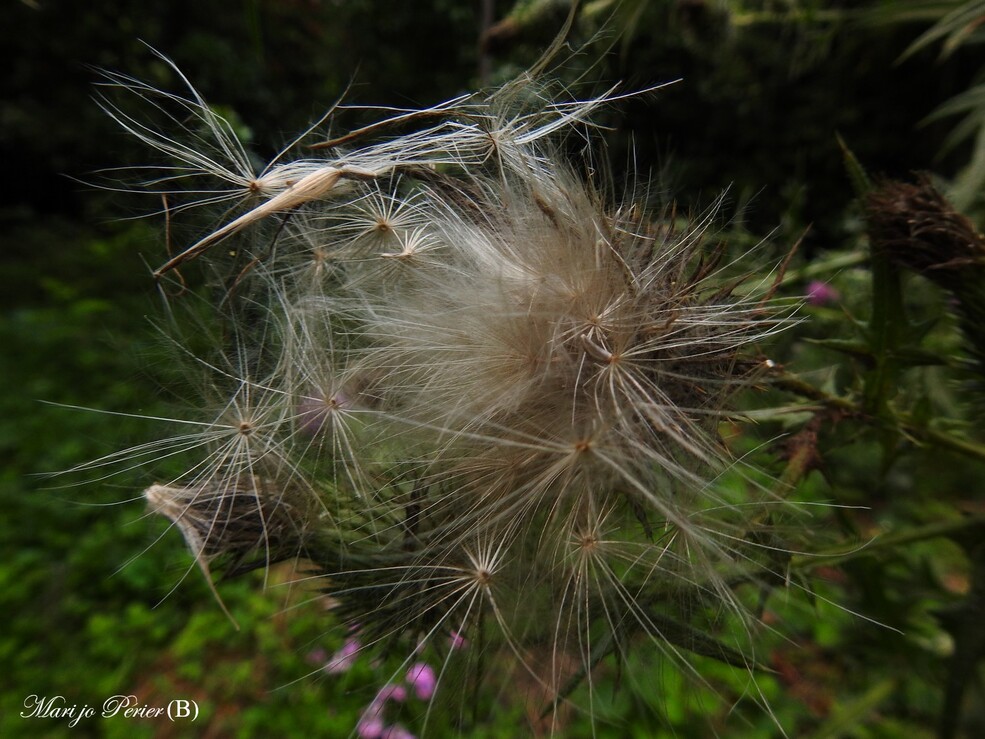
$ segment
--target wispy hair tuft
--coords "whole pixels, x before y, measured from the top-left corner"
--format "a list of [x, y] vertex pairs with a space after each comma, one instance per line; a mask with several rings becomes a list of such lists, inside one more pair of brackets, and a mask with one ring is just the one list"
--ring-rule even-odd
[[486, 96], [468, 95], [424, 110], [394, 111], [380, 122], [256, 166], [233, 128], [188, 85], [183, 97], [113, 73], [107, 82], [165, 114], [175, 131], [156, 130], [105, 96], [103, 106], [124, 128], [171, 160], [136, 177], [145, 188], [170, 198], [170, 213], [199, 207], [218, 214], [218, 222], [164, 261], [153, 274], [166, 284], [200, 263], [222, 278], [214, 316], [226, 327], [212, 357], [197, 360], [229, 389], [215, 416], [173, 443], [184, 450], [201, 444], [202, 458], [185, 477], [150, 486], [145, 498], [180, 530], [202, 565], [224, 557], [234, 570], [301, 555], [346, 622], [358, 625], [370, 641], [440, 644], [461, 633], [499, 659], [514, 659], [551, 695], [549, 712], [558, 708], [579, 681], [591, 687], [593, 670], [608, 655], [624, 655], [644, 639], [681, 666], [694, 653], [744, 667], [755, 666], [755, 655], [714, 635], [724, 612], [736, 616], [742, 633], [753, 623], [735, 590], [761, 564], [762, 536], [776, 499], [750, 478], [724, 489], [722, 476], [741, 469], [718, 432], [734, 416], [732, 399], [761, 376], [755, 347], [782, 327], [792, 308], [771, 299], [775, 279], [742, 280], [715, 241], [721, 200], [692, 218], [628, 193], [620, 202], [600, 184], [597, 161], [564, 153], [592, 149], [592, 116], [617, 94], [561, 102], [536, 80], [524, 78]]

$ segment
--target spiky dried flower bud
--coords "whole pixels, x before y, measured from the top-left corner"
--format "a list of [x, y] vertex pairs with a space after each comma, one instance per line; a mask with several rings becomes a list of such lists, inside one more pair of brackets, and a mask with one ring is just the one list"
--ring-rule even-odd
[[968, 217], [959, 212], [934, 186], [929, 176], [921, 174], [915, 183], [892, 181], [884, 182], [867, 196], [864, 203], [873, 248], [883, 251], [895, 262], [920, 274], [951, 293], [971, 360], [971, 369], [977, 377], [971, 388], [979, 407], [985, 408], [985, 238]]
[[951, 287], [969, 267], [979, 271], [985, 269], [985, 238], [968, 218], [956, 210], [935, 187], [928, 176], [922, 174], [915, 183], [887, 181], [870, 193], [865, 199], [864, 206], [874, 246], [884, 250], [894, 259], [946, 287]]
[[[245, 303], [250, 321], [236, 328], [240, 374], [221, 372], [238, 387], [224, 412], [249, 407], [249, 425], [233, 424], [235, 453], [210, 453], [184, 486], [153, 486], [146, 495], [180, 527], [198, 557], [280, 546], [281, 533], [318, 568], [342, 615], [369, 639], [401, 637], [440, 645], [459, 632], [490, 642], [493, 623], [505, 651], [520, 657], [534, 645], [553, 642], [549, 664], [529, 668], [556, 697], [565, 691], [574, 656], [585, 675], [606, 651], [620, 653], [640, 635], [677, 660], [684, 649], [743, 665], [744, 657], [691, 624], [700, 602], [740, 608], [728, 582], [733, 567], [754, 560], [756, 534], [773, 499], [749, 481], [728, 492], [717, 488], [715, 478], [734, 464], [718, 435], [719, 423], [730, 416], [730, 398], [756, 375], [742, 351], [781, 325], [768, 282], [739, 287], [704, 245], [716, 209], [690, 222], [635, 202], [613, 207], [558, 151], [557, 137], [581, 125], [606, 98], [555, 104], [530, 80], [519, 80], [485, 99], [471, 96], [393, 118], [320, 145], [318, 157], [274, 162], [257, 175], [243, 170], [247, 159], [229, 127], [197, 97], [164, 96], [206, 126], [229, 163], [141, 126], [109, 104], [108, 109], [143, 140], [180, 160], [170, 175], [151, 181], [152, 188], [210, 175], [239, 186], [242, 209], [156, 270], [164, 278], [194, 260], [210, 260], [219, 241], [234, 238], [240, 259], [222, 304]], [[293, 493], [291, 506], [271, 505], [284, 498], [254, 483], [244, 495], [241, 481], [261, 473]], [[115, 75], [111, 81], [150, 98], [151, 89]], [[203, 204], [236, 197], [223, 188]], [[410, 133], [382, 136], [396, 124]]]

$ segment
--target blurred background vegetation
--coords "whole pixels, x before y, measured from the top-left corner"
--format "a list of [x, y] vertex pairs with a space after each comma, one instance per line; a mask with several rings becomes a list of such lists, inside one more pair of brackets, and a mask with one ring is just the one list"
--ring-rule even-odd
[[[620, 82], [625, 92], [681, 79], [656, 93], [625, 101], [602, 115], [614, 184], [636, 169], [661, 200], [676, 199], [682, 212], [704, 208], [725, 188], [730, 192], [723, 234], [738, 252], [764, 241], [774, 261], [802, 242], [782, 290], [804, 296], [811, 279], [823, 280], [836, 294], [805, 309], [805, 321], [768, 352], [810, 388], [774, 388], [759, 405], [801, 405], [784, 417], [759, 412], [759, 428], [735, 439], [736, 451], [758, 449], [777, 476], [787, 472], [798, 448], [762, 440], [810, 433], [811, 463], [791, 478], [797, 498], [847, 506], [818, 516], [811, 528], [830, 532], [830, 558], [787, 563], [813, 597], [772, 595], [763, 618], [788, 637], [768, 646], [764, 692], [790, 736], [920, 737], [985, 734], [979, 658], [985, 653], [982, 530], [982, 405], [972, 405], [961, 296], [919, 276], [894, 273], [896, 300], [880, 303], [865, 221], [838, 136], [872, 177], [911, 180], [925, 170], [980, 229], [985, 211], [985, 60], [980, 43], [985, 3], [824, 0], [599, 0], [573, 6], [570, 0], [272, 0], [144, 2], [140, 0], [8, 0], [0, 9], [7, 64], [0, 81], [0, 159], [8, 171], [1, 184], [0, 397], [0, 613], [0, 736], [189, 736], [166, 722], [25, 720], [18, 717], [27, 695], [65, 695], [71, 703], [98, 705], [109, 695], [133, 693], [149, 704], [186, 696], [201, 703], [198, 736], [347, 736], [387, 670], [361, 661], [342, 677], [321, 674], [316, 663], [345, 640], [314, 595], [288, 586], [289, 569], [219, 585], [239, 631], [223, 616], [176, 532], [146, 515], [138, 492], [168, 472], [168, 461], [114, 475], [44, 476], [160, 436], [157, 424], [121, 413], [165, 417], [182, 399], [168, 344], [154, 328], [163, 308], [149, 271], [165, 253], [161, 218], [136, 219], [160, 204], [79, 184], [97, 170], [143, 162], [147, 155], [92, 102], [93, 66], [120, 71], [173, 91], [181, 82], [147, 47], [166, 53], [251, 143], [261, 163], [344, 95], [348, 104], [417, 107], [507, 79], [534, 63], [574, 10], [575, 20], [556, 73], [580, 95]], [[721, 698], [640, 657], [638, 668], [653, 680], [619, 681], [600, 692], [598, 736], [774, 736], [771, 719], [729, 707], [743, 702], [725, 671], [695, 659]], [[476, 737], [527, 734], [522, 697]], [[562, 735], [589, 736], [589, 724], [575, 716]], [[342, 112], [337, 127], [358, 126], [368, 112]], [[871, 393], [873, 366], [890, 380], [878, 398]]]

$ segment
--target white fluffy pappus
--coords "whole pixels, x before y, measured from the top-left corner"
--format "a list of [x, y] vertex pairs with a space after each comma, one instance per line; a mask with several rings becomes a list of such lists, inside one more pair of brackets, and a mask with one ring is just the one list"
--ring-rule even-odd
[[[759, 377], [751, 348], [784, 326], [794, 307], [771, 299], [775, 279], [741, 282], [705, 243], [716, 223], [718, 204], [693, 220], [633, 200], [613, 206], [594, 180], [562, 155], [562, 137], [590, 132], [589, 116], [614, 94], [585, 101], [554, 103], [539, 83], [523, 78], [486, 97], [466, 96], [426, 110], [409, 111], [325, 143], [292, 162], [286, 153], [257, 173], [233, 131], [193, 90], [187, 99], [161, 93], [204, 126], [188, 143], [173, 140], [107, 102], [105, 107], [125, 128], [178, 163], [144, 180], [151, 190], [177, 196], [184, 179], [197, 183], [182, 208], [233, 203], [213, 228], [154, 272], [165, 281], [194, 261], [229, 270], [215, 246], [228, 239], [239, 257], [215, 315], [236, 320], [237, 355], [252, 358], [236, 391], [269, 404], [257, 429], [237, 426], [236, 453], [207, 448], [188, 478], [150, 487], [145, 497], [180, 529], [200, 561], [226, 556], [239, 566], [255, 548], [259, 564], [300, 554], [316, 568], [316, 581], [371, 641], [440, 642], [456, 632], [486, 646], [485, 664], [512, 658], [547, 692], [553, 731], [563, 731], [557, 711], [577, 684], [587, 684], [590, 713], [594, 668], [607, 656], [623, 657], [642, 640], [686, 668], [690, 652], [752, 669], [756, 655], [718, 639], [714, 629], [722, 611], [732, 612], [747, 631], [753, 624], [734, 589], [763, 567], [759, 537], [779, 499], [750, 480], [722, 491], [720, 475], [741, 467], [719, 437], [719, 424], [733, 417], [731, 398]], [[159, 93], [115, 74], [109, 80], [147, 101]], [[197, 184], [209, 177], [218, 182], [213, 192]], [[453, 669], [449, 652], [440, 673]]]

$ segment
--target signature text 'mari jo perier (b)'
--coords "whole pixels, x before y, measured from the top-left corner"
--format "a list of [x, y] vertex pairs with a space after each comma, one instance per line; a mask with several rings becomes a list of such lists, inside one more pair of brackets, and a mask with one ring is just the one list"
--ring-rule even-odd
[[99, 708], [85, 704], [71, 704], [63, 695], [43, 696], [33, 694], [24, 699], [24, 710], [19, 713], [23, 719], [68, 719], [68, 726], [75, 726], [80, 720], [94, 718], [97, 714], [102, 718], [122, 717], [128, 719], [146, 719], [165, 718], [172, 721], [183, 719], [194, 721], [198, 716], [198, 707], [195, 701], [188, 699], [173, 699], [165, 705], [142, 704], [135, 695], [115, 695], [105, 700]]

